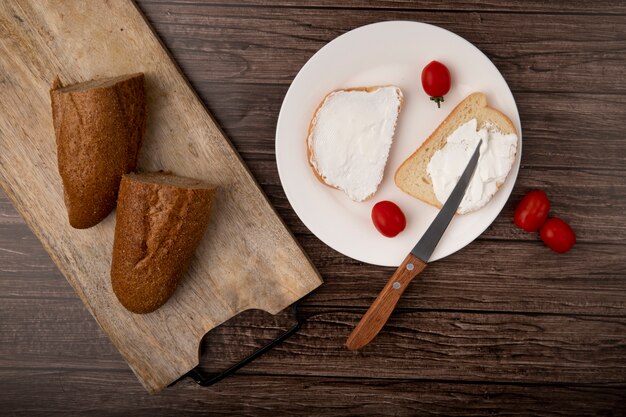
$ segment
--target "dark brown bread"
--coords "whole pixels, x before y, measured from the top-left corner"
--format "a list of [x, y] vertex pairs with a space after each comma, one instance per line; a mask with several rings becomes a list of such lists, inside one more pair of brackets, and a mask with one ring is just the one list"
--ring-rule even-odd
[[156, 310], [171, 297], [179, 283], [208, 225], [211, 208], [216, 188], [199, 180], [160, 173], [143, 173], [123, 175], [119, 192], [111, 272], [113, 290], [121, 303], [131, 312], [145, 314]]
[[146, 100], [143, 73], [138, 73], [112, 78], [98, 80], [62, 87], [56, 81], [51, 92], [52, 112], [57, 145], [58, 168], [63, 182], [65, 204], [68, 212], [69, 222], [72, 227], [82, 229], [94, 226], [106, 217], [115, 207], [121, 176], [135, 169], [138, 154], [146, 127]]

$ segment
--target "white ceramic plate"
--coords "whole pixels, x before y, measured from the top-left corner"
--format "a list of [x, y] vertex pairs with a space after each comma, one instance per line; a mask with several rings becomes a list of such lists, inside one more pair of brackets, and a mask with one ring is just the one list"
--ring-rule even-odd
[[[405, 21], [390, 21], [363, 26], [340, 36], [321, 48], [303, 67], [292, 82], [281, 107], [276, 134], [276, 159], [281, 182], [291, 205], [304, 224], [327, 245], [347, 256], [363, 262], [385, 266], [398, 266], [433, 220], [438, 210], [400, 191], [394, 184], [393, 177], [397, 168], [430, 134], [455, 106], [471, 92], [481, 91], [487, 94], [489, 105], [504, 112], [514, 123], [520, 135], [516, 161], [506, 181], [488, 205], [473, 213], [455, 216], [432, 256], [431, 261], [450, 255], [473, 241], [492, 223], [508, 199], [518, 174], [521, 154], [521, 130], [519, 116], [512, 93], [499, 71], [482, 52], [466, 40], [447, 30], [428, 24]], [[382, 183], [373, 198], [363, 203], [352, 202], [343, 192], [324, 185], [316, 179], [307, 161], [305, 141], [310, 120], [315, 110], [326, 94], [333, 89], [391, 84], [402, 88], [405, 99]], [[446, 64], [452, 75], [452, 87], [440, 110], [421, 89], [421, 69], [432, 60], [438, 60]], [[370, 216], [373, 205], [380, 200], [391, 200], [400, 206], [407, 218], [407, 228], [395, 238], [385, 238], [373, 226]]]

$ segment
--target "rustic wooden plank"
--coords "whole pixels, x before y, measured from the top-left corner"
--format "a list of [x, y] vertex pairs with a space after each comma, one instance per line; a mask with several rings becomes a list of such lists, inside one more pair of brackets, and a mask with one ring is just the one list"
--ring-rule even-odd
[[312, 54], [333, 38], [355, 27], [383, 20], [415, 20], [439, 25], [453, 31], [476, 45], [490, 58], [503, 74], [513, 91], [611, 93], [626, 93], [626, 16], [600, 16], [539, 14], [523, 20], [524, 25], [520, 28], [520, 17], [512, 14], [369, 10], [334, 10], [323, 13], [316, 9], [298, 8], [286, 10], [278, 7], [255, 8], [246, 13], [237, 7], [213, 6], [201, 3], [172, 5], [152, 3], [144, 3], [143, 10], [188, 77], [195, 81], [233, 81], [252, 83], [289, 83]]
[[[34, 299], [12, 298], [2, 298], [0, 305], [0, 352], [0, 368], [24, 368], [37, 369], [56, 368], [73, 369], [73, 368], [131, 370], [120, 354], [77, 297], [65, 298], [46, 298]], [[137, 386], [141, 386], [140, 382], [136, 382]]]
[[[626, 269], [625, 246], [616, 247], [580, 244], [578, 255], [573, 253], [560, 258], [541, 245], [532, 243], [493, 242], [477, 241], [460, 252], [430, 265], [406, 291], [398, 308], [524, 312], [574, 314], [598, 314], [624, 317], [626, 312]], [[394, 269], [360, 264], [333, 253], [331, 249], [325, 248], [313, 238], [301, 240], [306, 250], [321, 255], [317, 266], [325, 280], [325, 285], [311, 295], [308, 302], [318, 305], [333, 306], [369, 306], [392, 273]], [[580, 262], [580, 256], [595, 260], [591, 262]]]
[[0, 189], [0, 224], [24, 224], [24, 220], [14, 208], [12, 204], [4, 192]]
[[[582, 316], [465, 313], [461, 312], [419, 312], [397, 311], [376, 340], [361, 351], [351, 352], [344, 347], [345, 340], [364, 310], [322, 309], [304, 304], [303, 314], [309, 320], [299, 333], [242, 370], [243, 374], [296, 375], [395, 378], [422, 380], [442, 380], [577, 384], [626, 383], [626, 318]], [[40, 300], [34, 312], [32, 300], [5, 299], [0, 306], [0, 344], [3, 354], [0, 358], [0, 368], [40, 370], [55, 370], [60, 368], [91, 369], [127, 369], [119, 355], [76, 300], [62, 299]], [[203, 341], [201, 365], [208, 371], [221, 370], [249, 353], [264, 340], [270, 340], [290, 323], [288, 311], [276, 318], [261, 311], [248, 311], [212, 331]]]
[[[353, 312], [308, 310], [305, 306], [308, 322], [296, 336], [249, 366], [246, 372], [257, 373], [275, 373], [277, 369], [294, 369], [300, 375], [321, 375], [440, 380], [554, 383], [626, 383], [626, 319], [619, 318], [507, 314], [485, 314], [446, 312], [396, 312], [374, 342], [360, 351], [350, 352], [344, 346], [346, 338], [364, 311]], [[201, 365], [209, 370], [215, 371], [238, 359], [244, 350], [238, 341], [247, 335], [264, 335], [269, 338], [273, 333], [266, 324], [261, 325], [249, 315], [219, 328], [205, 339], [205, 352]]]
[[387, 414], [402, 416], [428, 415], [433, 416], [456, 416], [505, 415], [516, 416], [537, 415], [561, 417], [574, 415], [578, 416], [619, 415], [626, 388], [618, 386], [604, 386], [600, 387], [572, 386], [465, 384], [396, 380], [236, 375], [211, 388], [201, 388], [190, 382], [182, 382], [156, 396], [148, 396], [138, 388], [130, 373], [84, 370], [24, 371], [18, 374], [0, 368], [0, 378], [5, 382], [9, 377], [12, 384], [3, 383], [0, 392], [0, 403], [14, 416], [82, 414], [97, 415], [107, 414], [140, 416], [219, 415], [257, 416], [292, 415], [324, 416], [351, 415], [363, 416]]
[[623, 179], [623, 173], [612, 171], [578, 170], [538, 169], [521, 169], [514, 191], [504, 209], [495, 221], [482, 236], [486, 238], [503, 239], [524, 239], [537, 240], [537, 234], [525, 232], [512, 224], [515, 207], [525, 193], [533, 189], [544, 189], [549, 196], [551, 203], [550, 215], [560, 217], [568, 221], [575, 231], [579, 242], [598, 243], [602, 242], [626, 244], [626, 227], [620, 220], [622, 208], [626, 206], [626, 183]]
[[[626, 261], [624, 245], [579, 243], [574, 250], [564, 255], [555, 254], [538, 242], [522, 242], [479, 240], [451, 256], [429, 266], [404, 294], [400, 304], [401, 309], [429, 309], [582, 314], [626, 316]], [[76, 297], [74, 291], [63, 280], [61, 275], [36, 239], [23, 225], [11, 226], [0, 226], [0, 293], [3, 298], [17, 298], [36, 299]], [[309, 234], [296, 236], [308, 254], [312, 255], [315, 264], [325, 280], [325, 284], [308, 299], [308, 303], [322, 306], [367, 307], [392, 273], [394, 269], [362, 264], [337, 253]]]
[[[310, 0], [304, 3], [297, 0], [281, 0], [277, 1], [257, 0], [228, 1], [220, 0], [205, 0], [204, 3], [218, 6], [223, 5], [274, 7], [278, 6], [285, 7], [295, 7], [341, 9], [365, 8], [378, 9], [434, 10], [451, 11], [476, 11], [485, 12], [489, 11], [531, 13], [548, 13], [565, 14], [574, 13], [597, 14], [626, 14], [626, 5], [618, 0], [603, 1], [599, 3], [582, 1], [572, 1], [562, 0], [546, 2], [539, 0], [527, 0], [523, 2], [513, 1], [498, 1], [494, 0], [477, 2], [460, 0], [449, 0], [444, 2], [436, 0], [424, 0], [417, 2], [410, 0], [380, 0], [374, 1], [362, 0], [347, 2], [338, 2], [331, 0]], [[197, 0], [142, 0], [138, 3], [143, 7], [149, 7], [154, 4], [178, 5], [184, 3], [197, 3]]]
[[[45, 297], [49, 285], [58, 285], [57, 279], [51, 282], [50, 278], [62, 277], [62, 275], [43, 248], [41, 244], [29, 229], [23, 224], [0, 224], [0, 276], [4, 282], [0, 286], [6, 285], [0, 293], [4, 296], [22, 296], [27, 295], [21, 291], [29, 291], [30, 284], [28, 280], [32, 278], [36, 278], [38, 287], [35, 291], [38, 297]], [[22, 282], [19, 286], [8, 285], [9, 280], [16, 280], [18, 284]], [[75, 295], [74, 291], [70, 292]]]
[[[626, 169], [626, 150], [622, 126], [626, 116], [626, 95], [614, 95], [565, 93], [546, 94], [542, 93], [522, 92], [515, 95], [522, 123], [523, 137], [523, 163], [525, 167], [557, 167], [622, 170]], [[288, 86], [260, 84], [251, 85], [234, 82], [220, 83], [200, 81], [195, 83], [195, 88], [240, 152], [244, 153], [246, 161], [266, 156], [269, 160], [274, 154], [276, 121]]]

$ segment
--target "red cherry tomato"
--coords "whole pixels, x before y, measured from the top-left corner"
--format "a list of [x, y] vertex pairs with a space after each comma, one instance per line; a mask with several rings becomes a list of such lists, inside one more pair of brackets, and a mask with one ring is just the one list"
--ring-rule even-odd
[[382, 201], [375, 204], [372, 210], [371, 217], [376, 229], [382, 234], [387, 237], [395, 237], [406, 228], [406, 219], [400, 208], [394, 203], [390, 201]]
[[443, 96], [449, 92], [451, 85], [451, 77], [448, 68], [443, 64], [437, 61], [433, 61], [424, 67], [421, 77], [423, 89], [440, 108], [440, 103], [444, 101], [444, 97]]
[[558, 218], [549, 218], [540, 229], [540, 236], [544, 243], [555, 252], [564, 253], [571, 249], [577, 240], [574, 232], [566, 222]]
[[537, 190], [538, 191], [532, 191], [526, 194], [517, 206], [514, 213], [514, 223], [523, 230], [530, 232], [536, 232], [544, 224], [548, 216], [550, 205], [548, 198], [545, 192]]

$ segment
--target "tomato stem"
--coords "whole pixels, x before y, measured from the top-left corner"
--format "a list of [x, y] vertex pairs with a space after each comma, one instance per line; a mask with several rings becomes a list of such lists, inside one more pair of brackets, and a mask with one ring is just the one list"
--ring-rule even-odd
[[438, 96], [434, 97], [430, 97], [430, 100], [435, 101], [437, 104], [438, 108], [440, 108], [440, 103], [445, 101], [443, 96]]

